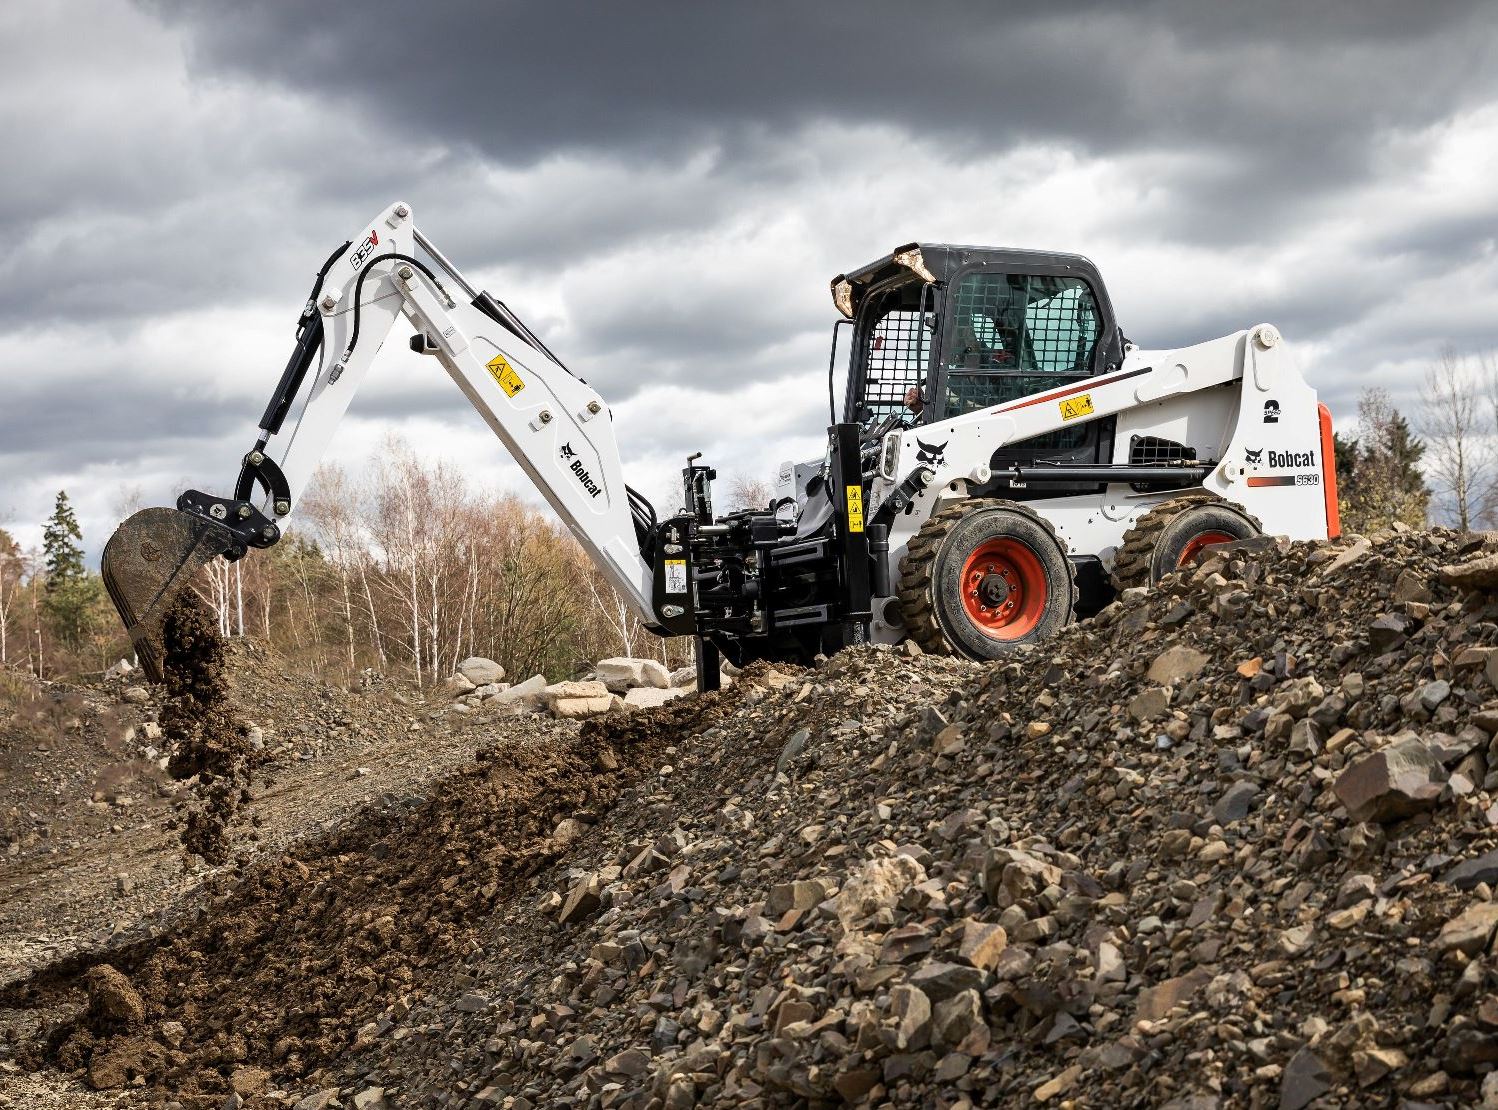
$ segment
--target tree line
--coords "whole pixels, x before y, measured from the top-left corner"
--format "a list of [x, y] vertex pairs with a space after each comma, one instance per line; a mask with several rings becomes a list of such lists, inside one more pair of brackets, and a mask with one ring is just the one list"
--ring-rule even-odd
[[[424, 461], [406, 446], [394, 442], [370, 477], [358, 481], [334, 466], [319, 470], [281, 543], [233, 563], [213, 560], [193, 583], [227, 637], [252, 636], [273, 645], [288, 662], [346, 682], [368, 667], [427, 685], [447, 679], [461, 659], [475, 654], [497, 660], [517, 679], [541, 672], [552, 680], [571, 676], [601, 657], [644, 654], [680, 667], [691, 655], [688, 641], [651, 636], [559, 522], [518, 497], [476, 489], [448, 463]], [[23, 554], [10, 536], [0, 531], [0, 664], [53, 678], [98, 673], [130, 650], [98, 575], [84, 566], [82, 534], [65, 492], [59, 494], [39, 552]]]

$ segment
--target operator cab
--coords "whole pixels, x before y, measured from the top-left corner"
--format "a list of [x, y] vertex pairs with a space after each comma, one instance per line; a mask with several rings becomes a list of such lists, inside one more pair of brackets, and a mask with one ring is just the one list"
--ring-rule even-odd
[[[850, 274], [839, 275], [831, 281], [834, 303], [853, 326], [843, 420], [858, 423], [872, 443], [896, 426], [912, 427], [971, 413], [1082, 381], [1115, 368], [1122, 362], [1124, 341], [1098, 271], [1090, 261], [1078, 255], [936, 244], [910, 244]], [[1099, 463], [1112, 459], [1114, 421], [1112, 417], [1083, 423], [997, 449], [990, 463], [995, 471], [1020, 462]], [[920, 394], [919, 412], [906, 406], [904, 397], [913, 386]], [[1049, 486], [1044, 496], [1097, 488], [1090, 484], [1071, 491]]]

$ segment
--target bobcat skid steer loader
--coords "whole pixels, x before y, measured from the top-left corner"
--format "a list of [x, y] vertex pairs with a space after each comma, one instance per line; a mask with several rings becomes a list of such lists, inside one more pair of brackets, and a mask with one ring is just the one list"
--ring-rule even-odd
[[1338, 534], [1330, 418], [1269, 324], [1178, 350], [1143, 350], [1125, 340], [1096, 267], [1076, 255], [914, 243], [831, 283], [834, 303], [852, 332], [840, 415], [833, 389], [840, 328], [834, 328], [825, 457], [780, 467], [774, 500], [763, 508], [714, 513], [711, 468], [690, 457], [683, 472], [682, 508], [664, 518], [624, 481], [611, 415], [602, 396], [564, 365], [502, 301], [474, 287], [416, 227], [410, 206], [396, 202], [327, 258], [297, 323], [295, 344], [231, 492], [185, 491], [174, 509], [145, 509], [122, 524], [105, 549], [104, 580], [149, 673], [161, 678], [161, 624], [171, 602], [205, 563], [274, 545], [383, 340], [401, 319], [409, 323], [412, 351], [437, 359], [615, 588], [655, 633], [696, 637], [700, 687], [716, 686], [719, 657], [801, 661], [858, 642], [916, 639], [924, 648], [985, 659], [1045, 638], [1124, 587], [1151, 582], [1214, 544], [1271, 532], [1305, 540]]

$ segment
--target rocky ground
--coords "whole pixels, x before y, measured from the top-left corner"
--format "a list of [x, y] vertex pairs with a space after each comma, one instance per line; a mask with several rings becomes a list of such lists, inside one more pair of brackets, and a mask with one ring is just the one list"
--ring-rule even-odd
[[[326, 685], [291, 671], [253, 642], [235, 642], [226, 668], [238, 735], [256, 764], [242, 801], [222, 830], [228, 864], [218, 867], [186, 850], [191, 815], [203, 810], [199, 781], [174, 776], [162, 721], [170, 725], [170, 694], [121, 669], [94, 686], [76, 687], [12, 677], [7, 685], [13, 709], [0, 712], [0, 988], [42, 968], [169, 931], [184, 915], [197, 912], [208, 890], [234, 885], [242, 869], [355, 820], [370, 807], [417, 806], [429, 791], [501, 734], [524, 740], [547, 735], [548, 721], [456, 714], [445, 696], [433, 699], [369, 673], [351, 690]], [[115, 1097], [94, 1096], [54, 1071], [32, 1076], [17, 1071], [13, 1049], [0, 1042], [0, 1106], [113, 1106]], [[53, 1015], [51, 1011], [8, 1011], [0, 1019], [12, 1046]]]
[[[891, 650], [851, 650], [812, 670], [753, 667], [724, 692], [576, 722], [506, 715], [443, 698], [442, 727], [478, 743], [409, 793], [320, 821], [169, 897], [176, 913], [149, 931], [82, 939], [7, 988], [8, 1066], [126, 1093], [140, 1103], [203, 1107], [884, 1106], [1498, 1106], [1498, 961], [1491, 950], [1498, 919], [1498, 562], [1485, 537], [1403, 531], [1328, 545], [1237, 544], [1153, 592], [1134, 592], [1046, 647], [993, 666]], [[40, 929], [59, 903], [17, 915]], [[385, 693], [327, 695], [389, 707]]]

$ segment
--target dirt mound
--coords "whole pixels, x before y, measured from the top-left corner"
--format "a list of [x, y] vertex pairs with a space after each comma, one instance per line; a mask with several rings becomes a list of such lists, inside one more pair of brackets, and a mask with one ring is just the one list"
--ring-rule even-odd
[[539, 877], [541, 898], [509, 906], [453, 988], [373, 1032], [369, 1048], [317, 1084], [349, 1094], [380, 1089], [393, 1104], [637, 1106], [882, 1104], [950, 1107], [1072, 1100], [1074, 1105], [1283, 1106], [1477, 1102], [1498, 1053], [1498, 1018], [1492, 1004], [1497, 779], [1486, 771], [1498, 714], [1487, 660], [1498, 654], [1498, 607], [1439, 569], [1479, 555], [1480, 539], [1399, 533], [1333, 547], [1250, 544], [1151, 594], [1136, 594], [1044, 649], [986, 668], [871, 651], [847, 652], [811, 675], [735, 688], [735, 710], [701, 737], [682, 736], [667, 768], [580, 840], [574, 857]]
[[[140, 999], [143, 1022], [123, 1028], [94, 1006], [29, 1050], [104, 1083], [141, 1081], [190, 1105], [217, 1106], [235, 1087], [251, 1107], [343, 1098], [365, 1107], [421, 1105], [615, 1107], [1055, 1104], [1189, 1107], [1476, 1103], [1498, 1091], [1498, 960], [1489, 952], [1498, 923], [1498, 616], [1482, 537], [1400, 532], [1328, 546], [1244, 542], [1150, 592], [1137, 591], [1045, 647], [988, 667], [901, 651], [854, 649], [805, 674], [754, 667], [724, 693], [500, 744], [417, 806], [391, 803], [222, 887], [197, 921], [108, 959]], [[11, 1005], [77, 995], [81, 966], [58, 969], [10, 992]]]
[[[561, 853], [567, 841], [553, 835], [562, 819], [597, 819], [625, 785], [651, 765], [687, 721], [711, 721], [723, 707], [709, 698], [648, 718], [617, 718], [580, 734], [567, 727], [564, 741], [513, 742], [485, 752], [431, 800], [413, 810], [396, 804], [332, 838], [316, 841], [222, 888], [202, 919], [166, 940], [111, 955], [142, 998], [147, 1024], [175, 1021], [172, 1044], [120, 1030], [95, 1007], [53, 1032], [47, 1054], [62, 1066], [111, 1079], [125, 1071], [184, 1097], [200, 1092], [203, 1105], [217, 1107], [242, 1069], [259, 1063], [292, 1080], [346, 1055], [392, 1002], [405, 1007], [425, 989], [427, 976], [474, 951], [474, 930], [513, 894], [518, 883]], [[46, 991], [71, 985], [74, 972], [68, 967], [10, 994], [9, 1004], [30, 1005]]]

